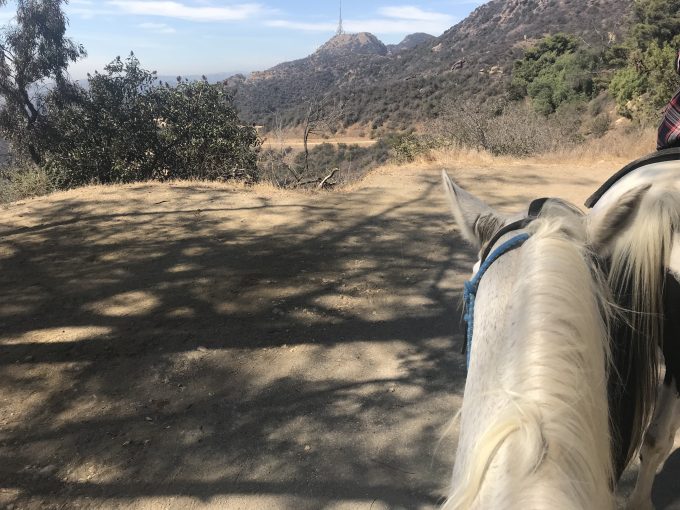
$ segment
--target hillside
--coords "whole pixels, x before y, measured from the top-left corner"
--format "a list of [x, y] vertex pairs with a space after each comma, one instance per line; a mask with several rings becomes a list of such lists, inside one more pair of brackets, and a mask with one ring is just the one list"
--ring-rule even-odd
[[300, 119], [295, 116], [295, 111], [307, 98], [316, 97], [329, 91], [337, 90], [338, 86], [349, 81], [358, 68], [365, 72], [379, 69], [387, 62], [388, 48], [371, 33], [336, 35], [310, 56], [297, 60], [280, 64], [265, 71], [252, 73], [247, 79], [241, 74], [226, 81], [236, 89], [236, 102], [244, 119], [254, 123], [271, 123], [274, 112], [280, 112], [286, 119], [286, 124], [295, 123]]
[[[332, 39], [318, 51], [307, 58], [279, 65], [267, 71], [254, 73], [249, 79], [230, 80], [236, 91], [236, 101], [243, 117], [252, 122], [271, 125], [275, 111], [287, 125], [296, 124], [301, 117], [304, 99], [329, 93], [346, 103], [347, 124], [365, 123], [371, 127], [403, 128], [436, 115], [440, 103], [448, 97], [489, 96], [503, 91], [512, 64], [533, 41], [549, 33], [566, 32], [575, 34], [593, 46], [604, 46], [620, 38], [626, 17], [632, 5], [631, 0], [493, 0], [476, 9], [470, 16], [437, 38], [426, 39], [410, 47], [406, 40], [401, 52], [387, 47], [384, 53], [374, 37], [370, 37], [372, 51], [364, 51], [365, 45], [340, 45], [351, 51], [321, 51], [329, 46], [335, 48], [337, 42]], [[370, 33], [341, 37], [369, 39]]]
[[394, 55], [403, 51], [412, 49], [419, 45], [430, 42], [436, 39], [436, 37], [425, 33], [416, 33], [406, 36], [399, 44], [387, 45], [387, 47], [389, 54]]

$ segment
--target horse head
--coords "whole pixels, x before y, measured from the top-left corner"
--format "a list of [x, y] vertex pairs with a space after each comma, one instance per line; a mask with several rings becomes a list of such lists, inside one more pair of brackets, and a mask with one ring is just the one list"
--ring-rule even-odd
[[515, 216], [505, 216], [452, 182], [444, 173], [444, 185], [451, 209], [463, 237], [478, 250], [478, 259], [466, 289], [469, 367], [460, 419], [460, 433], [451, 491], [445, 509], [520, 508], [614, 508], [614, 500], [611, 492], [613, 472], [609, 424], [607, 386], [611, 360], [608, 326], [612, 314], [606, 279], [591, 247], [610, 243], [611, 231], [634, 214], [634, 207], [617, 207], [594, 224], [570, 203], [555, 199], [544, 200]]

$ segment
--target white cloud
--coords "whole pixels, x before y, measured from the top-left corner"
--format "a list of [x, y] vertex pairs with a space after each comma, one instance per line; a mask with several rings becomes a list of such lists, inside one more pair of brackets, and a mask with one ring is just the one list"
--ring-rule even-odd
[[433, 22], [441, 20], [443, 18], [452, 18], [448, 15], [435, 12], [422, 10], [421, 8], [414, 6], [394, 6], [392, 7], [383, 7], [377, 12], [386, 17], [406, 20], [423, 21]]
[[343, 21], [344, 28], [350, 32], [368, 32], [380, 34], [406, 34], [418, 32], [423, 32], [435, 35], [439, 35], [453, 25], [456, 21], [456, 19], [447, 15], [445, 19], [435, 20], [421, 20], [391, 19], [387, 18], [381, 19], [351, 20]]
[[252, 3], [237, 4], [221, 7], [199, 6], [187, 5], [179, 2], [158, 0], [142, 0], [138, 1], [124, 0], [114, 0], [107, 3], [117, 7], [128, 14], [164, 17], [183, 19], [193, 21], [235, 21], [244, 20], [262, 14], [265, 10], [260, 4]]
[[169, 34], [176, 33], [176, 29], [164, 23], [158, 23], [144, 22], [146, 23], [141, 23], [137, 25], [138, 27], [151, 32], [158, 34]]
[[[343, 19], [343, 26], [349, 32], [368, 32], [380, 34], [405, 34], [417, 32], [423, 32], [438, 35], [449, 28], [457, 22], [457, 18], [448, 14], [431, 11], [427, 11], [415, 6], [389, 6], [378, 9], [378, 13], [381, 17], [365, 19]], [[337, 28], [337, 22], [301, 22], [278, 19], [264, 22], [267, 26], [281, 28], [305, 31], [332, 32]]]
[[77, 16], [83, 19], [88, 20], [97, 16], [117, 14], [116, 12], [110, 9], [103, 9], [90, 0], [70, 0], [68, 4], [64, 7], [68, 16]]

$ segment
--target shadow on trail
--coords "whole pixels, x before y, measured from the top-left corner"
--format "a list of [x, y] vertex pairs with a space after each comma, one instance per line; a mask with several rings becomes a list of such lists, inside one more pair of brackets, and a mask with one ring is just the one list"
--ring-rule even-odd
[[[428, 175], [419, 193], [398, 203], [388, 201], [383, 189], [369, 188], [351, 194], [323, 195], [300, 204], [300, 196], [286, 203], [250, 196], [242, 206], [238, 193], [211, 188], [170, 190], [167, 200], [155, 199], [155, 187], [124, 190], [120, 198], [105, 189], [100, 201], [63, 198], [50, 202], [35, 201], [23, 215], [32, 221], [30, 227], [0, 222], [0, 382], [4, 391], [0, 424], [0, 502], [29, 508], [50, 505], [117, 506], [142, 498], [178, 496], [207, 501], [273, 496], [276, 507], [317, 508], [336, 502], [381, 502], [391, 507], [433, 506], [441, 496], [450, 468], [450, 445], [437, 457], [434, 450], [444, 426], [456, 411], [450, 395], [461, 392], [464, 379], [458, 344], [458, 286], [450, 281], [455, 272], [466, 273], [470, 257], [458, 254], [460, 241], [453, 237], [437, 179]], [[288, 218], [269, 227], [262, 214]]]

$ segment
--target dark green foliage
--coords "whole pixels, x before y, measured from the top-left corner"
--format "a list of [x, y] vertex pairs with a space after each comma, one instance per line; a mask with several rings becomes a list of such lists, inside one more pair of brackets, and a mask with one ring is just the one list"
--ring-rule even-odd
[[[57, 187], [70, 187], [88, 183], [128, 182], [137, 180], [186, 178], [219, 179], [239, 178], [253, 180], [257, 178], [256, 154], [260, 143], [254, 128], [242, 126], [232, 105], [231, 98], [224, 86], [212, 86], [204, 81], [191, 83], [179, 80], [174, 87], [157, 83], [155, 74], [143, 69], [133, 54], [124, 61], [118, 58], [106, 67], [104, 72], [90, 76], [86, 90], [66, 79], [66, 66], [85, 54], [84, 49], [65, 36], [67, 21], [62, 10], [63, 0], [18, 0], [16, 22], [6, 27], [0, 35], [0, 94], [4, 100], [0, 109], [0, 133], [11, 142], [16, 153], [32, 159]], [[30, 185], [37, 172], [13, 172]], [[44, 84], [45, 80], [53, 81], [48, 93], [37, 94], [37, 87]]]
[[676, 45], [680, 34], [680, 0], [634, 0], [633, 7], [634, 24], [630, 33], [630, 40], [631, 46], [644, 51], [654, 43], [659, 43], [675, 41]]
[[619, 58], [616, 62], [623, 61], [626, 65], [616, 73], [611, 80], [610, 91], [616, 100], [619, 110], [623, 114], [641, 121], [658, 122], [660, 111], [680, 86], [680, 78], [674, 73], [674, 64], [676, 52], [680, 47], [680, 0], [634, 0], [633, 24], [625, 44], [617, 49]]
[[23, 199], [47, 194], [54, 190], [54, 186], [46, 172], [41, 168], [29, 163], [17, 163], [0, 167], [0, 204], [11, 202]]
[[85, 55], [84, 48], [65, 36], [67, 20], [61, 8], [64, 0], [17, 0], [16, 22], [5, 27], [0, 34], [0, 94], [4, 103], [0, 107], [0, 134], [12, 141], [14, 148], [27, 155], [36, 163], [41, 163], [42, 155], [37, 146], [37, 141], [44, 136], [46, 120], [40, 94], [36, 94], [35, 87], [46, 80], [54, 81], [54, 93], [59, 95], [64, 102], [74, 93], [73, 86], [66, 77], [67, 65]]
[[417, 158], [426, 155], [434, 147], [431, 139], [426, 137], [418, 136], [414, 134], [407, 134], [405, 135], [396, 135], [391, 142], [393, 157], [396, 161], [401, 163], [412, 162]]
[[104, 72], [89, 77], [89, 88], [79, 91], [79, 99], [62, 105], [56, 95], [48, 96], [46, 106], [50, 121], [50, 131], [43, 144], [44, 164], [60, 187], [70, 187], [90, 182], [105, 183], [157, 179], [203, 179], [256, 178], [256, 152], [260, 143], [253, 128], [240, 126], [229, 95], [222, 85], [210, 85], [204, 81], [195, 82], [179, 81], [174, 87], [157, 83], [155, 74], [143, 69], [132, 54], [124, 61], [118, 58], [106, 67]]
[[582, 43], [574, 36], [566, 34], [557, 34], [543, 38], [535, 47], [528, 49], [523, 58], [515, 62], [510, 90], [512, 99], [519, 99], [528, 95], [532, 100], [534, 108], [543, 115], [554, 113], [560, 105], [566, 102], [583, 101], [591, 99], [597, 92], [594, 76], [598, 61], [597, 55], [581, 47]]

